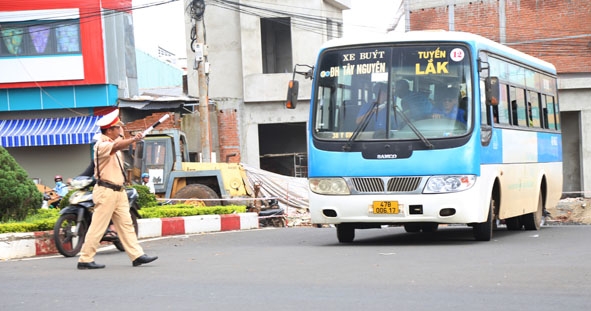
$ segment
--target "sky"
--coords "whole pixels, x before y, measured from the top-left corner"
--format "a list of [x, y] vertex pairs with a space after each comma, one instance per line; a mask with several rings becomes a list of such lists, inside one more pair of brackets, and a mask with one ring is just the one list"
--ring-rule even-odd
[[133, 16], [135, 35], [135, 44], [137, 48], [151, 54], [156, 54], [158, 45], [159, 46], [181, 57], [186, 57], [185, 42], [189, 38], [185, 35], [184, 22], [184, 1], [175, 1], [170, 3], [143, 8], [140, 7], [156, 3], [166, 2], [166, 0], [132, 0], [134, 9]]
[[[400, 6], [401, 0], [351, 0], [351, 4], [352, 8], [343, 12], [344, 26], [344, 32], [346, 36], [351, 35], [375, 34], [386, 33], [388, 28], [392, 26], [393, 21], [397, 11]], [[405, 27], [399, 27], [403, 29]]]
[[[185, 42], [189, 38], [184, 29], [184, 1], [180, 0], [161, 5], [144, 8], [144, 6], [156, 3], [166, 2], [166, 0], [133, 0], [133, 15], [136, 47], [151, 54], [156, 55], [158, 45], [180, 57], [186, 57]], [[352, 9], [344, 11], [343, 15], [344, 23], [344, 32], [346, 36], [351, 35], [384, 33], [390, 27], [402, 0], [351, 0]]]

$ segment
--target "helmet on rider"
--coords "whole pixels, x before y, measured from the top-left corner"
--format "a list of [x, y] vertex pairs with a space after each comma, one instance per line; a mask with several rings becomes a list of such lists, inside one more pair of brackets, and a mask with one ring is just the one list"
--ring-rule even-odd
[[149, 174], [147, 173], [143, 173], [141, 176], [141, 178], [149, 178]]
[[61, 175], [56, 175], [54, 178], [54, 182], [63, 181], [63, 179]]

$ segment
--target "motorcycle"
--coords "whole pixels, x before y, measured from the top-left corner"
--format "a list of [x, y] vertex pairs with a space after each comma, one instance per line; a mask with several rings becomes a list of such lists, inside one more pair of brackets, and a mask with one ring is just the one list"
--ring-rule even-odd
[[[54, 242], [59, 253], [66, 257], [72, 257], [78, 254], [84, 242], [86, 233], [90, 225], [92, 218], [92, 212], [94, 208], [91, 187], [95, 185], [96, 181], [93, 177], [83, 176], [78, 176], [72, 180], [71, 187], [77, 191], [71, 193], [69, 200], [69, 205], [59, 211], [60, 216], [54, 227]], [[126, 191], [130, 206], [130, 212], [134, 228], [137, 236], [138, 228], [137, 218], [140, 218], [139, 214], [138, 193], [136, 189], [132, 188], [126, 188]], [[101, 242], [112, 242], [118, 250], [125, 251], [123, 245], [115, 232], [107, 228]]]
[[285, 213], [283, 208], [279, 207], [277, 199], [268, 199], [266, 202], [266, 208], [262, 208], [258, 214], [259, 216], [259, 227], [286, 227], [287, 223]]
[[52, 208], [58, 208], [62, 197], [57, 194], [53, 189], [41, 184], [37, 184], [37, 187], [39, 191], [43, 194], [42, 201], [43, 199], [41, 208], [45, 209]]
[[261, 197], [262, 182], [256, 181], [253, 186], [254, 190], [254, 195], [255, 199], [248, 209], [249, 212], [257, 212], [259, 219], [259, 227], [287, 227], [287, 218], [284, 209], [280, 207], [277, 199], [266, 199], [263, 197]]

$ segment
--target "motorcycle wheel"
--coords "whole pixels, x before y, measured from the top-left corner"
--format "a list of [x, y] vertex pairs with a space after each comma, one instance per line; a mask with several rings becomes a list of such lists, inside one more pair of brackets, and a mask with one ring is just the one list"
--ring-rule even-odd
[[117, 241], [113, 241], [114, 246], [119, 250], [119, 251], [124, 252], [125, 250], [123, 246], [123, 245], [120, 240], [115, 240]]
[[[65, 214], [60, 216], [54, 227], [54, 242], [59, 253], [66, 257], [72, 257], [78, 254], [84, 242], [85, 235], [87, 231], [87, 226], [85, 222], [77, 223], [77, 216], [74, 214]], [[76, 235], [76, 228], [78, 225], [78, 235]]]
[[275, 227], [286, 227], [286, 223], [284, 218], [282, 217], [277, 217], [272, 219], [272, 225]]
[[[139, 213], [136, 211], [138, 210], [137, 206], [134, 208], [130, 209], [130, 213], [136, 237], [138, 236], [138, 223], [137, 219], [140, 218]], [[117, 240], [116, 240], [112, 242], [117, 249], [122, 252], [126, 251], [122, 243], [118, 238]]]
[[130, 213], [133, 225], [136, 234], [136, 238], [138, 235], [138, 223], [137, 219], [141, 218], [138, 211], [139, 209], [137, 204], [132, 208], [130, 209]]

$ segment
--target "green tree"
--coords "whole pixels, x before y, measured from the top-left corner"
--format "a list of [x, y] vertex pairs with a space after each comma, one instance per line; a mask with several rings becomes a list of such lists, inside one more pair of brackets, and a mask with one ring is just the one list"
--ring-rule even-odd
[[31, 214], [42, 205], [42, 194], [37, 188], [34, 182], [29, 178], [27, 173], [6, 150], [6, 149], [0, 146], [0, 221], [4, 222], [10, 220], [22, 221], [27, 215]]

